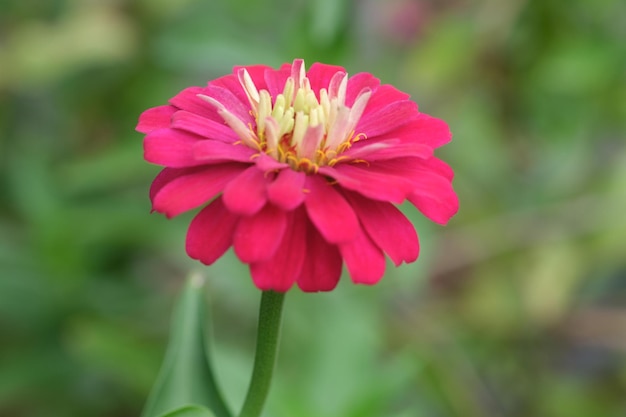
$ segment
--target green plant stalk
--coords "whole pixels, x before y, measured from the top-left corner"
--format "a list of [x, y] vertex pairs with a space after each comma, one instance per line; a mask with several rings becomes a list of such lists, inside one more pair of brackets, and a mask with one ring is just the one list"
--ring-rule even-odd
[[217, 385], [208, 353], [207, 322], [208, 310], [205, 297], [205, 280], [201, 275], [193, 274], [188, 279], [183, 291], [179, 297], [173, 314], [171, 330], [167, 351], [157, 379], [142, 413], [142, 417], [162, 417], [166, 415], [188, 415], [185, 411], [189, 405], [200, 406], [211, 410], [214, 417], [232, 417], [221, 395]]
[[283, 303], [285, 294], [272, 291], [263, 291], [260, 306], [256, 350], [253, 371], [250, 384], [246, 398], [239, 417], [258, 417], [260, 416], [268, 394], [270, 387], [276, 359], [281, 324]]

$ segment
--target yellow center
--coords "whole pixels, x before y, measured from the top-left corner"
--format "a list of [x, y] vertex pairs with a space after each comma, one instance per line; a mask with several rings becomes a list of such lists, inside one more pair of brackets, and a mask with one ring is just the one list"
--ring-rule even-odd
[[296, 60], [292, 68], [292, 75], [287, 79], [282, 93], [273, 98], [266, 89], [258, 90], [247, 71], [242, 68], [238, 73], [239, 80], [250, 102], [251, 114], [256, 122], [256, 126], [246, 125], [215, 99], [204, 95], [198, 96], [217, 108], [218, 112], [229, 126], [237, 133], [243, 143], [271, 156], [280, 162], [288, 163], [293, 169], [309, 172], [317, 172], [320, 166], [332, 166], [343, 158], [340, 154], [349, 148], [356, 141], [362, 138], [363, 134], [355, 134], [355, 128], [371, 95], [370, 88], [365, 88], [359, 93], [351, 107], [347, 107], [345, 103], [348, 75], [338, 71], [330, 80], [328, 88], [321, 88], [318, 96], [311, 88], [309, 80], [306, 76], [303, 61]]

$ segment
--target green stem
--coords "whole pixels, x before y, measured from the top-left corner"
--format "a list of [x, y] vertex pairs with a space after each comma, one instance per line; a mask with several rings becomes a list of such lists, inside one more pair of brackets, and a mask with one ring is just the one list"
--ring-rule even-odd
[[260, 416], [268, 394], [275, 365], [281, 322], [283, 302], [285, 294], [272, 291], [263, 291], [261, 300], [258, 327], [256, 351], [253, 372], [247, 395], [241, 412], [238, 417], [258, 417]]

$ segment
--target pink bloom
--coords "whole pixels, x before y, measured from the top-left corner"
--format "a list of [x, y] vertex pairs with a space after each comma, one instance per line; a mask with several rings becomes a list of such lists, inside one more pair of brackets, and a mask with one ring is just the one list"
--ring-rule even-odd
[[419, 250], [418, 238], [412, 223], [393, 205], [408, 200], [433, 222], [444, 224], [458, 211], [458, 200], [451, 185], [453, 170], [432, 154], [434, 149], [450, 141], [451, 135], [445, 122], [420, 112], [408, 95], [366, 73], [359, 73], [349, 78], [344, 68], [316, 63], [306, 73], [302, 59], [276, 69], [264, 66], [235, 67], [233, 73], [209, 82], [207, 87], [189, 87], [170, 100], [170, 104], [149, 109], [140, 116], [137, 130], [145, 134], [144, 147], [146, 161], [165, 167], [153, 182], [150, 192], [153, 209], [170, 217], [207, 204], [192, 221], [187, 234], [186, 250], [189, 256], [206, 264], [212, 264], [232, 246], [239, 259], [249, 265], [253, 281], [262, 290], [288, 291], [295, 282], [304, 291], [330, 291], [337, 285], [344, 262], [354, 283], [375, 284], [385, 274], [385, 254], [397, 265], [417, 260]]

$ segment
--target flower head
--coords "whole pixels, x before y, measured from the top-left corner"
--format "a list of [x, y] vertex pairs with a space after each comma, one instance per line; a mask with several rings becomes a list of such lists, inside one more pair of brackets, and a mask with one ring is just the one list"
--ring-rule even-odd
[[171, 217], [206, 204], [192, 221], [188, 230], [186, 248], [189, 256], [211, 265], [232, 246], [239, 259], [249, 265], [253, 281], [262, 290], [288, 291], [295, 282], [303, 291], [329, 291], [337, 285], [344, 262], [354, 283], [374, 284], [384, 275], [386, 254], [396, 265], [417, 260], [419, 250], [418, 238], [412, 223], [393, 205], [408, 200], [431, 220], [444, 225], [458, 210], [458, 200], [451, 184], [453, 172], [445, 163], [433, 156], [434, 149], [448, 142], [452, 136], [445, 122], [420, 112], [408, 95], [364, 72], [348, 77], [344, 68], [316, 63], [306, 72], [302, 59], [277, 69], [264, 66], [236, 67], [232, 74], [213, 80], [205, 87], [189, 87], [170, 100], [170, 104], [149, 109], [140, 116], [137, 130], [145, 134], [145, 160], [165, 167], [153, 182], [150, 192], [153, 210]]

